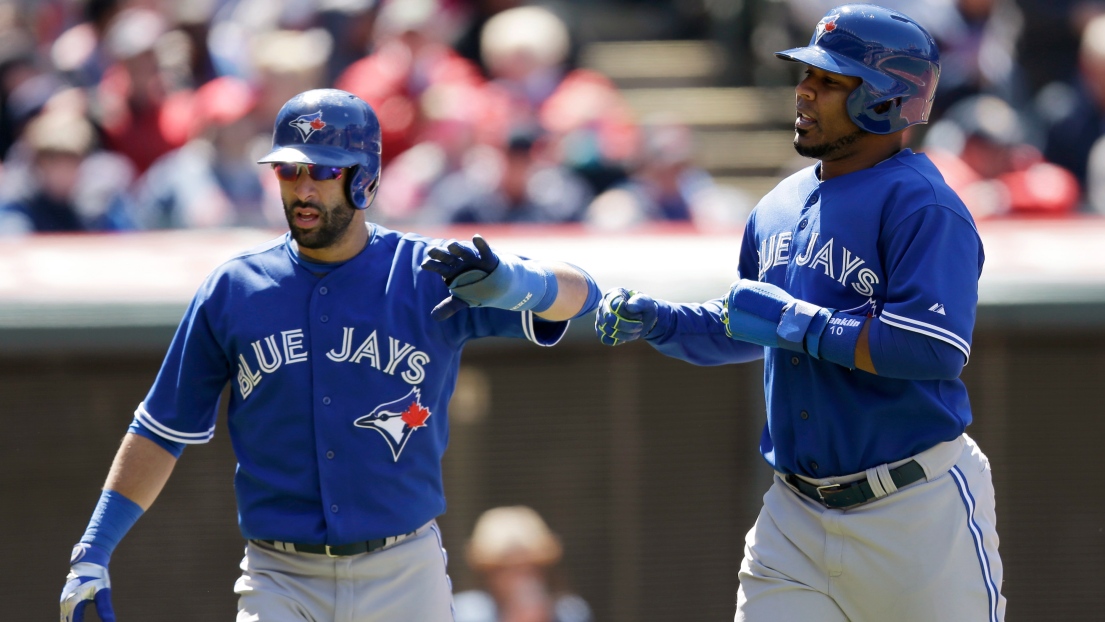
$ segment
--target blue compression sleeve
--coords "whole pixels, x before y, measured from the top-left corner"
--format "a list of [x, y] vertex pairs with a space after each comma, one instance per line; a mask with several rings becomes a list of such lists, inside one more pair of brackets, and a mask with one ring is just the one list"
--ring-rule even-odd
[[148, 428], [135, 417], [130, 425], [128, 429], [128, 433], [132, 433], [150, 440], [157, 444], [176, 458], [180, 457], [186, 445], [182, 443], [164, 438]]
[[915, 332], [887, 325], [878, 318], [871, 318], [868, 336], [871, 358], [878, 375], [883, 377], [913, 380], [954, 379], [959, 376], [966, 362], [965, 356], [959, 349], [944, 341]]
[[144, 512], [141, 507], [120, 493], [110, 490], [104, 490], [94, 511], [78, 547], [83, 549], [83, 554], [75, 552], [74, 561], [84, 561], [101, 565], [106, 567], [116, 546]]
[[646, 337], [646, 341], [662, 354], [701, 366], [708, 366], [747, 362], [764, 358], [764, 346], [728, 338], [722, 319], [722, 298], [703, 303], [671, 303], [661, 300], [656, 300], [658, 307], [658, 320], [656, 326]]
[[499, 263], [490, 274], [474, 282], [451, 285], [449, 289], [453, 294], [475, 306], [487, 306], [517, 311], [530, 310], [536, 312], [547, 310], [556, 299], [558, 288], [555, 276], [544, 268], [539, 262], [520, 258], [506, 253], [498, 254]]

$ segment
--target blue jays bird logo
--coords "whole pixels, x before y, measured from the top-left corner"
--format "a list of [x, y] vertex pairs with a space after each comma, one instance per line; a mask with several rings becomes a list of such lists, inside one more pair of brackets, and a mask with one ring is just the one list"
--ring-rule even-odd
[[823, 18], [818, 24], [816, 28], [815, 39], [819, 40], [824, 34], [831, 32], [836, 29], [836, 22], [839, 16], [834, 14]]
[[326, 124], [322, 119], [322, 112], [320, 110], [314, 113], [302, 115], [288, 123], [299, 131], [304, 141], [313, 133], [324, 128]]
[[418, 429], [426, 426], [426, 421], [431, 415], [431, 411], [420, 404], [420, 388], [412, 388], [408, 394], [401, 398], [379, 405], [368, 414], [354, 421], [354, 426], [376, 430], [381, 434], [392, 450], [394, 461], [398, 461], [399, 456], [412, 434]]

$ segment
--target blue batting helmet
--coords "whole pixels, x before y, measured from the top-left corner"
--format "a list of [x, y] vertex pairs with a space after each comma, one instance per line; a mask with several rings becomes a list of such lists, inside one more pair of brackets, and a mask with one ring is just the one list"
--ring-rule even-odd
[[350, 93], [335, 89], [319, 89], [303, 92], [289, 100], [280, 110], [275, 121], [272, 150], [257, 162], [262, 163], [290, 162], [352, 168], [352, 174], [347, 186], [350, 202], [358, 209], [366, 209], [374, 198], [381, 170], [381, 130], [376, 114], [366, 102]]
[[847, 103], [848, 114], [860, 128], [875, 134], [890, 134], [915, 124], [927, 123], [932, 106], [940, 70], [938, 48], [929, 33], [911, 18], [892, 10], [870, 4], [853, 4], [833, 8], [821, 19], [807, 47], [790, 49], [775, 53], [778, 58], [803, 63], [829, 72], [861, 78], [864, 82], [850, 94]]

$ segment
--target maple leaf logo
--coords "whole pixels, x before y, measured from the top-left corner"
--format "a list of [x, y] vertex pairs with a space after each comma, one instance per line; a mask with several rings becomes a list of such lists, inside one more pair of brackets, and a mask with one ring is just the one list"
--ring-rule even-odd
[[320, 118], [311, 121], [310, 126], [315, 130], [319, 130], [326, 126], [326, 123]]
[[401, 416], [402, 420], [412, 429], [425, 427], [425, 421], [430, 415], [430, 411], [426, 408], [420, 406], [417, 402], [413, 402]]
[[818, 23], [816, 31], [816, 39], [818, 40], [826, 34], [836, 29], [836, 22], [839, 15], [833, 15], [824, 18]]

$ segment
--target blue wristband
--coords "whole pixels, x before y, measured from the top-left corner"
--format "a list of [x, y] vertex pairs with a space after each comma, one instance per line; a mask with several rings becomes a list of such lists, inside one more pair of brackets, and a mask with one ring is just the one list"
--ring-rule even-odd
[[855, 351], [859, 336], [866, 321], [866, 317], [836, 312], [828, 320], [816, 340], [807, 339], [806, 343], [809, 353], [814, 357], [841, 365], [850, 369], [855, 369]]
[[555, 276], [543, 268], [539, 262], [503, 253], [498, 255], [499, 263], [489, 275], [477, 281], [467, 284], [450, 286], [450, 292], [473, 306], [486, 306], [517, 311], [530, 310], [536, 312], [547, 310], [556, 299], [558, 287]]
[[71, 563], [83, 561], [106, 566], [117, 545], [144, 512], [140, 506], [121, 494], [112, 490], [104, 490], [94, 511], [80, 542], [74, 549]]

